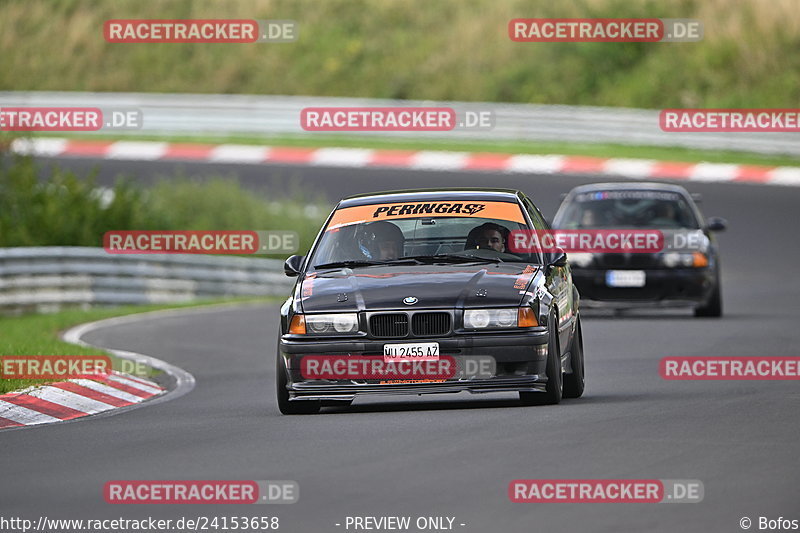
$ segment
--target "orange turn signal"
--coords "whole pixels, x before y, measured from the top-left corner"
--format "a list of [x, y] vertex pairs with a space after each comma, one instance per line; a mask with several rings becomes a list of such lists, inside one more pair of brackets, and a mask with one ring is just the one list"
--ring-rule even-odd
[[708, 259], [706, 255], [700, 252], [693, 252], [693, 267], [705, 267], [709, 265]]
[[534, 312], [532, 308], [528, 307], [520, 307], [518, 310], [518, 327], [534, 327], [539, 325]]
[[304, 315], [300, 314], [295, 314], [292, 318], [289, 329], [289, 333], [294, 334], [306, 334], [306, 330], [305, 321]]

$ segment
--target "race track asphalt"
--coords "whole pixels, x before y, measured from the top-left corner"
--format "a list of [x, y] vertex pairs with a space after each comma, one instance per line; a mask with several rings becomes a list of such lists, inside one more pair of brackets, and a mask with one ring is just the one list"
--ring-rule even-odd
[[[108, 417], [0, 433], [4, 482], [0, 491], [0, 516], [72, 518], [239, 516], [279, 516], [283, 532], [344, 531], [345, 516], [453, 516], [456, 532], [740, 531], [740, 517], [759, 517], [800, 519], [800, 383], [792, 381], [686, 382], [661, 380], [657, 363], [664, 356], [733, 355], [797, 355], [800, 283], [797, 226], [799, 188], [687, 182], [690, 191], [704, 193], [704, 214], [727, 217], [730, 229], [721, 235], [725, 318], [698, 320], [685, 311], [586, 314], [584, 321], [587, 387], [583, 398], [548, 407], [521, 407], [513, 394], [360, 399], [349, 409], [327, 409], [319, 416], [286, 417], [278, 414], [273, 385], [278, 303], [181, 314], [101, 329], [85, 336], [90, 343], [148, 354], [190, 371], [198, 382], [192, 392], [175, 400]], [[325, 194], [331, 201], [346, 194], [388, 189], [445, 186], [499, 186], [523, 189], [551, 217], [562, 193], [579, 184], [600, 181], [589, 177], [245, 165], [180, 164], [187, 174], [224, 172], [252, 188], [272, 190], [292, 182]], [[102, 500], [105, 481], [133, 479], [215, 479], [296, 480], [301, 496], [297, 504], [256, 506], [110, 505]], [[705, 499], [698, 504], [514, 504], [507, 497], [508, 482], [517, 479], [698, 479], [704, 483]], [[58, 163], [78, 169], [97, 164], [101, 183], [124, 171], [143, 181], [174, 169], [174, 163], [62, 160]]]

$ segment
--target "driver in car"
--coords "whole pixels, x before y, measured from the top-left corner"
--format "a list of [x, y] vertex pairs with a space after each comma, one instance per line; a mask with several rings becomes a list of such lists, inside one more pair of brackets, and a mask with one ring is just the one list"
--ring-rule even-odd
[[465, 246], [465, 250], [476, 249], [491, 249], [500, 252], [506, 252], [506, 244], [510, 231], [503, 226], [498, 224], [489, 222], [476, 227], [469, 232]]
[[672, 227], [676, 227], [679, 225], [677, 213], [673, 202], [661, 202], [660, 204], [656, 205], [654, 215], [648, 222], [651, 226]]
[[376, 260], [391, 260], [399, 258], [403, 255], [405, 237], [399, 227], [389, 222], [383, 221], [368, 223], [364, 228], [359, 238], [359, 249], [367, 259]]

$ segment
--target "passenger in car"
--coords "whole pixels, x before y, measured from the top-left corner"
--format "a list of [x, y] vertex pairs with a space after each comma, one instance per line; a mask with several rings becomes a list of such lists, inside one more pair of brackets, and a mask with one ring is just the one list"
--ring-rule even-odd
[[472, 229], [468, 234], [464, 250], [475, 249], [492, 249], [499, 252], [505, 252], [510, 230], [499, 224], [488, 222]]

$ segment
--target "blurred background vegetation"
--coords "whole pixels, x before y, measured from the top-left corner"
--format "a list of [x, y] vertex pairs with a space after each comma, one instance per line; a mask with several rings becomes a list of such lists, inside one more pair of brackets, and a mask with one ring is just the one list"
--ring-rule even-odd
[[[465, 0], [441, 2], [422, 0], [166, 0], [98, 2], [94, 0], [3, 0], [0, 4], [0, 90], [51, 90], [278, 94], [622, 106], [650, 108], [677, 107], [797, 107], [800, 102], [800, 4], [795, 0], [566, 0], [559, 2], [528, 0]], [[103, 21], [114, 18], [216, 18], [295, 19], [300, 27], [300, 41], [287, 44], [112, 44], [103, 40]], [[701, 19], [706, 37], [699, 43], [515, 43], [507, 37], [508, 20], [534, 17], [656, 17]]]
[[186, 177], [167, 177], [151, 186], [140, 186], [129, 178], [121, 177], [112, 188], [98, 188], [92, 175], [81, 175], [49, 165], [44, 171], [32, 157], [4, 153], [0, 142], [0, 247], [27, 246], [102, 246], [103, 233], [110, 230], [293, 230], [299, 233], [301, 254], [307, 250], [330, 209], [323, 201], [296, 192], [280, 197], [271, 197], [243, 188], [238, 181], [224, 177], [196, 180]]
[[[800, 5], [797, 0], [568, 0], [557, 2], [534, 0], [465, 0], [441, 2], [409, 0], [166, 0], [97, 2], [93, 0], [0, 0], [0, 90], [46, 90], [226, 93], [339, 96], [645, 107], [800, 107]], [[308, 247], [330, 206], [299, 193], [271, 197], [244, 190], [234, 177], [203, 180], [170, 176], [150, 188], [122, 178], [111, 190], [99, 189], [92, 178], [53, 168], [42, 170], [30, 158], [2, 154], [4, 139], [0, 136], [0, 246], [61, 245], [99, 246], [104, 231], [132, 229], [295, 229], [301, 234], [301, 247]], [[293, 44], [112, 44], [103, 40], [103, 21], [116, 18], [217, 18], [296, 19], [301, 37]], [[700, 19], [704, 25], [704, 40], [696, 43], [515, 43], [506, 35], [509, 19], [534, 17], [652, 17]]]

